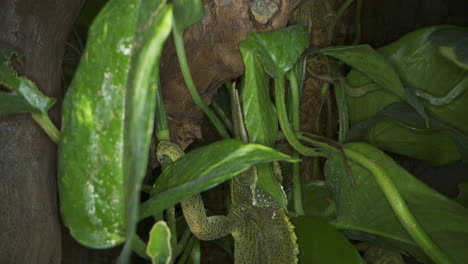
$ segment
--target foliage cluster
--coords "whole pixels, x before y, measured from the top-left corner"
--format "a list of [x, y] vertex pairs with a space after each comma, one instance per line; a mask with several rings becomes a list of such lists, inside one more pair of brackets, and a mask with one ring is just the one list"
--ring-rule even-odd
[[[251, 34], [239, 45], [246, 70], [241, 82], [235, 83], [241, 93], [240, 99], [249, 142], [232, 139], [232, 121], [228, 118], [231, 106], [209, 107], [203, 103], [192, 80], [183, 48], [182, 32], [204, 16], [201, 1], [164, 1], [110, 0], [92, 24], [84, 54], [64, 101], [61, 133], [54, 126], [46, 114], [56, 100], [44, 96], [27, 77], [18, 77], [11, 65], [12, 55], [19, 55], [8, 46], [0, 45], [0, 83], [9, 90], [0, 92], [0, 114], [29, 112], [59, 146], [59, 190], [62, 216], [73, 237], [82, 244], [94, 248], [106, 248], [125, 243], [119, 262], [127, 263], [132, 250], [156, 263], [199, 261], [199, 246], [173, 207], [183, 199], [218, 185], [256, 165], [258, 172], [256, 184], [290, 212], [299, 244], [299, 261], [306, 263], [365, 263], [349, 239], [363, 241], [413, 256], [426, 263], [468, 263], [466, 248], [468, 215], [466, 199], [452, 200], [431, 189], [401, 167], [382, 151], [397, 153], [437, 165], [468, 159], [468, 123], [464, 122], [468, 107], [468, 30], [452, 26], [438, 26], [417, 30], [390, 44], [376, 50], [368, 45], [341, 46], [322, 49], [308, 48], [308, 27], [297, 25], [271, 32]], [[184, 157], [166, 166], [150, 188], [150, 198], [140, 204], [140, 196], [147, 163], [150, 140], [153, 135], [160, 141], [170, 140], [159, 81], [158, 68], [162, 46], [172, 31], [185, 82], [194, 100], [216, 127], [223, 140], [187, 153]], [[300, 132], [299, 101], [304, 71], [304, 59], [315, 54], [326, 54], [336, 69], [330, 77], [339, 110], [339, 141]], [[327, 159], [324, 169], [326, 180], [301, 183], [298, 162], [299, 155]], [[272, 162], [290, 162], [294, 186], [288, 196], [275, 178]], [[148, 217], [155, 218], [147, 243], [136, 234], [137, 222]], [[284, 139], [294, 151], [291, 157], [278, 151]], [[338, 75], [344, 63], [353, 69], [345, 76]], [[271, 80], [274, 85], [274, 97], [269, 90]], [[235, 90], [230, 82], [222, 89]], [[229, 252], [233, 244], [224, 243]]]

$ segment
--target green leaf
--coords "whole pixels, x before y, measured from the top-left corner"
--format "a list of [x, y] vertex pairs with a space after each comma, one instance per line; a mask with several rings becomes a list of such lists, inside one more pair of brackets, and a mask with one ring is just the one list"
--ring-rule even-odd
[[124, 136], [123, 152], [124, 156], [123, 165], [126, 207], [127, 235], [127, 241], [118, 262], [126, 262], [130, 259], [133, 237], [136, 233], [140, 200], [141, 185], [147, 169], [148, 157], [155, 116], [157, 90], [161, 89], [159, 85], [159, 61], [163, 46], [172, 28], [172, 5], [166, 5], [166, 0], [154, 0], [150, 1], [142, 1], [140, 7], [137, 28], [135, 35], [135, 44], [128, 76], [125, 105]]
[[[435, 166], [446, 164], [460, 159], [460, 155], [468, 151], [468, 145], [464, 142], [468, 142], [468, 138], [441, 122], [429, 116], [431, 128], [426, 128], [424, 121], [415, 111], [406, 104], [400, 103], [397, 103], [387, 106], [373, 117], [369, 119], [359, 122], [353, 126], [349, 132], [347, 142], [365, 140], [380, 148], [388, 151], [405, 155], [428, 162]], [[468, 159], [468, 154], [465, 158]], [[436, 149], [439, 151], [432, 151]]]
[[[350, 161], [352, 174], [356, 181], [356, 186], [351, 186], [347, 175], [342, 163], [341, 157], [334, 155], [327, 161], [325, 168], [326, 178], [335, 200], [338, 216], [332, 224], [338, 228], [346, 230], [352, 238], [369, 241], [377, 244], [401, 249], [425, 261], [425, 256], [402, 226], [391, 208], [382, 191], [369, 171]], [[467, 263], [468, 255], [465, 250], [468, 233], [466, 226], [468, 219], [468, 209], [449, 199], [428, 187], [395, 163], [392, 159], [376, 148], [364, 143], [351, 143], [346, 146], [372, 159], [373, 163], [383, 168], [397, 188], [410, 209], [423, 229], [442, 250], [446, 254], [456, 263]]]
[[192, 25], [196, 23], [203, 18], [204, 14], [204, 8], [203, 4], [201, 0], [173, 0], [173, 7], [174, 23], [178, 28], [181, 33], [187, 28]]
[[[468, 134], [468, 123], [463, 121], [468, 110], [468, 95], [466, 91], [455, 95], [452, 91], [459, 86], [461, 90], [467, 81], [468, 72], [442, 56], [439, 51], [439, 45], [446, 45], [455, 47], [459, 46], [459, 41], [451, 36], [456, 35], [462, 40], [467, 33], [465, 29], [447, 26], [438, 26], [423, 29], [410, 33], [399, 40], [379, 50], [394, 66], [405, 86], [419, 94], [424, 93], [433, 97], [444, 98], [448, 100], [444, 105], [434, 105], [424, 99], [423, 103], [427, 111], [427, 115], [431, 117], [431, 126], [437, 120], [450, 128], [448, 132], [438, 131], [418, 131], [402, 127], [397, 123], [385, 121], [380, 122], [368, 133], [375, 136], [374, 142], [379, 142], [378, 146], [387, 151], [396, 151], [401, 154], [428, 161], [434, 164], [445, 164], [460, 158], [460, 154], [465, 156], [464, 139]], [[370, 119], [385, 107], [391, 104], [403, 101], [398, 97], [381, 89], [379, 89], [360, 97], [347, 97], [351, 124]], [[368, 84], [372, 81], [356, 70], [352, 70], [347, 77], [351, 85], [357, 87]], [[450, 136], [454, 139], [459, 150], [458, 154], [450, 140]], [[434, 34], [440, 34], [447, 37], [442, 41], [440, 37], [434, 37]], [[462, 48], [459, 47], [457, 53], [462, 54]], [[442, 151], [435, 152], [429, 149], [437, 149]], [[448, 96], [451, 92], [456, 96]], [[458, 131], [453, 135], [452, 130]]]
[[126, 228], [123, 167], [124, 117], [125, 95], [129, 69], [140, 0], [113, 0], [108, 3], [96, 18], [89, 31], [88, 40], [84, 54], [63, 103], [62, 130], [59, 146], [59, 190], [62, 216], [65, 224], [70, 230], [72, 236], [83, 245], [94, 248], [105, 248], [114, 246], [124, 241]]
[[304, 216], [291, 219], [295, 227], [295, 232], [298, 238], [299, 252], [298, 258], [300, 263], [309, 263], [332, 264], [340, 263], [359, 264], [363, 264], [365, 263], [351, 243], [335, 228], [322, 220], [318, 218], [310, 216]]
[[32, 112], [37, 110], [29, 104], [24, 98], [14, 93], [8, 92], [4, 92], [0, 91], [0, 115], [19, 113]]
[[[271, 147], [273, 146], [276, 140], [278, 128], [278, 121], [275, 108], [271, 100], [269, 88], [269, 78], [264, 71], [260, 59], [250, 52], [241, 48], [245, 69], [244, 86], [242, 90], [242, 100], [245, 125], [248, 133], [249, 142], [260, 144]], [[287, 204], [286, 196], [279, 181], [275, 177], [273, 168], [271, 164], [267, 164], [257, 167], [257, 173], [258, 179], [257, 183], [262, 189], [266, 191], [276, 200], [284, 206]]]
[[349, 114], [347, 102], [346, 100], [345, 89], [343, 82], [344, 81], [340, 81], [334, 84], [334, 89], [337, 106], [338, 110], [339, 120], [339, 133], [338, 138], [340, 144], [344, 143], [345, 139], [346, 139], [349, 128]]
[[349, 46], [325, 48], [325, 49], [312, 50], [308, 53], [322, 53], [326, 55], [334, 57], [342, 61], [351, 66], [381, 87], [394, 94], [415, 108], [420, 115], [425, 119], [427, 119], [423, 105], [417, 97], [409, 90], [405, 88], [400, 80], [399, 76], [390, 62], [381, 54], [368, 45], [360, 45], [356, 46]]
[[307, 27], [296, 25], [269, 32], [261, 33], [250, 33], [246, 39], [240, 43], [240, 48], [253, 54], [259, 57], [266, 72], [271, 76], [275, 78], [282, 76], [290, 69], [291, 69], [301, 56], [308, 44], [308, 36]]
[[171, 239], [171, 234], [169, 228], [166, 223], [167, 222], [161, 221], [157, 221], [153, 226], [149, 234], [149, 239], [147, 247], [147, 253], [150, 257], [153, 264], [169, 264], [172, 257], [172, 250], [170, 241]]
[[250, 142], [260, 144], [271, 147], [273, 147], [277, 136], [278, 126], [278, 121], [274, 104], [272, 103], [269, 88], [269, 79], [263, 70], [263, 68], [259, 58], [250, 52], [241, 48], [241, 51], [245, 68], [244, 85], [242, 89], [242, 99], [245, 125], [247, 130]]
[[140, 218], [144, 218], [160, 212], [164, 209], [170, 207], [183, 199], [213, 187], [248, 169], [253, 166], [276, 161], [286, 161], [293, 162], [298, 160], [293, 159], [287, 155], [265, 146], [249, 143], [245, 143], [235, 140], [230, 139], [217, 142], [190, 152], [167, 167], [158, 178], [155, 183], [153, 192], [154, 196], [149, 200], [143, 203], [141, 207]]
[[435, 31], [431, 34], [429, 38], [433, 45], [437, 47], [441, 55], [443, 56], [457, 65], [466, 70], [468, 70], [468, 30], [465, 28], [452, 27], [454, 28], [443, 28]]
[[154, 112], [154, 104], [158, 70], [158, 60], [163, 43], [170, 31], [171, 8], [165, 7], [165, 1], [111, 0], [103, 9], [96, 18], [90, 29], [85, 52], [64, 101], [62, 131], [59, 147], [59, 188], [62, 216], [73, 237], [79, 242], [89, 247], [98, 248], [112, 247], [124, 241], [126, 236], [131, 241], [134, 233], [137, 197], [142, 176], [146, 168], [147, 156]]
[[334, 217], [334, 204], [332, 198], [332, 194], [329, 189], [325, 181], [310, 181], [303, 184], [303, 192], [304, 210], [306, 215], [318, 217], [324, 220], [332, 220]]
[[[43, 95], [39, 90], [34, 82], [24, 76], [18, 76], [11, 63], [12, 57], [16, 56], [21, 64], [22, 58], [11, 46], [1, 43], [0, 44], [0, 84], [15, 94], [23, 99], [21, 102], [20, 98], [8, 97], [11, 99], [16, 101], [14, 102], [4, 102], [11, 106], [2, 105], [2, 109], [6, 110], [0, 110], [0, 114], [14, 113], [17, 111], [25, 112], [26, 109], [32, 109], [29, 111], [38, 111], [43, 113], [47, 113], [49, 109], [53, 106], [56, 100]], [[2, 93], [3, 100], [6, 100], [6, 95]], [[12, 103], [17, 103], [21, 105], [16, 106]], [[28, 108], [24, 103], [29, 104]]]

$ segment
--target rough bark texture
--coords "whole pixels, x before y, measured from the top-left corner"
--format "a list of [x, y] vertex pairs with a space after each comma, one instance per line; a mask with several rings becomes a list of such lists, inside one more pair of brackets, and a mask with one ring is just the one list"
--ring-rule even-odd
[[[0, 205], [0, 263], [61, 263], [61, 233], [57, 201], [56, 178], [56, 146], [27, 113], [0, 117], [0, 196], [2, 201]], [[0, 41], [14, 46], [25, 55], [25, 63], [20, 72], [33, 80], [45, 95], [61, 99], [62, 93], [60, 79], [62, 59], [66, 38], [84, 0], [2, 0], [0, 4]], [[53, 121], [57, 124], [59, 116], [59, 104], [51, 112]]]
[[[226, 81], [240, 76], [243, 72], [243, 65], [238, 45], [250, 32], [270, 31], [285, 26], [292, 12], [298, 6], [299, 0], [204, 0], [205, 10], [205, 16], [200, 23], [189, 28], [184, 35], [185, 48], [195, 84], [204, 101], [209, 104], [218, 87]], [[171, 136], [174, 141], [184, 148], [196, 138], [201, 138], [201, 126], [203, 119], [203, 113], [193, 102], [186, 88], [176, 57], [175, 49], [172, 41], [168, 41], [164, 49], [161, 64], [161, 81], [164, 99], [168, 116]]]

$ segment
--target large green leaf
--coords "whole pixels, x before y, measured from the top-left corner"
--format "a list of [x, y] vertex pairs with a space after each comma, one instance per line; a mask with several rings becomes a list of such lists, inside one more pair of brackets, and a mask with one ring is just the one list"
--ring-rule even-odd
[[203, 17], [204, 13], [204, 8], [203, 4], [201, 0], [172, 0], [174, 12], [173, 11], [174, 19], [174, 24], [179, 28], [179, 32], [183, 32], [186, 28], [196, 23]]
[[276, 111], [271, 99], [269, 88], [269, 78], [264, 71], [260, 59], [250, 52], [241, 48], [241, 52], [243, 57], [243, 61], [245, 66], [244, 85], [242, 89], [242, 100], [245, 124], [248, 134], [250, 142], [272, 147], [275, 143], [278, 129], [278, 121]]
[[271, 76], [275, 78], [283, 75], [290, 69], [291, 69], [301, 56], [308, 44], [308, 36], [307, 27], [296, 25], [269, 32], [259, 33], [250, 33], [246, 39], [240, 43], [240, 48], [253, 54], [259, 57], [266, 72]]
[[[415, 111], [406, 104], [401, 103], [398, 103], [387, 106], [371, 118], [357, 123], [349, 130], [347, 142], [367, 140], [374, 145], [391, 152], [398, 153], [429, 162], [433, 165], [443, 165], [460, 159], [460, 153], [464, 153], [468, 151], [465, 146], [468, 138], [441, 122], [429, 116], [430, 120], [431, 128], [426, 128], [424, 121]], [[468, 156], [464, 158], [468, 159]], [[437, 149], [437, 151], [432, 150]]]
[[437, 47], [440, 54], [457, 65], [468, 71], [468, 39], [467, 28], [463, 29], [454, 27], [452, 28], [444, 28], [435, 31], [431, 34], [429, 38], [432, 43]]
[[424, 108], [419, 99], [409, 90], [404, 87], [396, 71], [389, 61], [381, 54], [368, 45], [360, 45], [358, 46], [349, 46], [325, 48], [325, 49], [312, 50], [308, 53], [320, 53], [337, 58], [342, 61], [351, 66], [356, 70], [365, 75], [367, 78], [386, 90], [398, 96], [402, 100], [413, 106], [421, 116], [427, 119]]
[[332, 195], [325, 181], [310, 181], [303, 184], [303, 205], [306, 216], [313, 216], [321, 218], [324, 220], [332, 220], [334, 217], [334, 209], [335, 205], [332, 199]]
[[[269, 78], [264, 71], [260, 59], [250, 52], [241, 48], [245, 69], [244, 85], [242, 91], [242, 99], [245, 125], [248, 133], [249, 142], [260, 144], [271, 147], [273, 146], [276, 140], [278, 128], [278, 121], [275, 108], [271, 100], [269, 88]], [[280, 182], [275, 177], [273, 168], [271, 164], [266, 164], [257, 167], [257, 173], [258, 179], [257, 184], [266, 191], [280, 203], [286, 206], [287, 200]]]
[[62, 134], [59, 145], [59, 188], [62, 216], [74, 239], [89, 247], [98, 248], [112, 247], [124, 241], [126, 236], [133, 233], [138, 205], [134, 206], [142, 176], [146, 167], [148, 146], [154, 112], [154, 102], [158, 71], [158, 59], [162, 45], [170, 30], [171, 9], [165, 7], [165, 1], [113, 0], [107, 4], [96, 18], [90, 29], [85, 52], [64, 101], [63, 111]]
[[124, 241], [126, 227], [125, 212], [123, 165], [124, 118], [125, 114], [124, 108], [127, 78], [129, 69], [140, 0], [113, 0], [108, 3], [96, 18], [89, 31], [88, 40], [84, 54], [63, 103], [62, 130], [59, 146], [59, 190], [62, 216], [73, 237], [79, 242], [89, 247], [98, 248], [112, 247]]
[[340, 263], [355, 264], [363, 264], [365, 263], [351, 243], [334, 227], [318, 218], [310, 216], [303, 216], [291, 219], [295, 227], [295, 232], [298, 238], [299, 252], [298, 258], [300, 263], [309, 263], [332, 264]]
[[0, 115], [7, 114], [19, 113], [30, 112], [36, 111], [36, 109], [29, 104], [23, 97], [11, 92], [4, 92], [0, 91]]
[[434, 128], [422, 130], [414, 129], [392, 120], [385, 120], [377, 123], [368, 133], [365, 138], [368, 142], [384, 150], [422, 160], [427, 162], [434, 166], [439, 166], [451, 163], [455, 161], [460, 160], [461, 156], [455, 142], [449, 132], [441, 129]]
[[[464, 143], [461, 137], [468, 135], [468, 123], [463, 121], [468, 110], [468, 92], [453, 93], [453, 88], [461, 89], [468, 84], [466, 81], [468, 72], [440, 54], [440, 47], [452, 46], [458, 55], [463, 53], [463, 47], [459, 47], [459, 39], [450, 37], [454, 35], [466, 37], [468, 33], [463, 29], [446, 26], [439, 26], [419, 30], [409, 34], [397, 41], [379, 50], [394, 66], [406, 88], [419, 94], [424, 93], [436, 97], [444, 97], [451, 92], [457, 96], [447, 96], [447, 102], [443, 105], [433, 105], [428, 101], [422, 100], [429, 116], [458, 132], [458, 134], [454, 134], [445, 128], [457, 142], [457, 147]], [[447, 132], [440, 132], [415, 131], [387, 121], [381, 121], [371, 130], [370, 134], [374, 135], [374, 142], [379, 142], [378, 146], [388, 151], [398, 150], [398, 153], [416, 158], [421, 158], [435, 164], [444, 164], [452, 161], [463, 153], [463, 148], [459, 148], [459, 151], [454, 151], [453, 144], [447, 145], [448, 140]], [[359, 97], [347, 97], [351, 124], [371, 118], [388, 105], [403, 101], [398, 97], [382, 89], [378, 89]], [[373, 82], [358, 70], [352, 70], [348, 76], [349, 83], [356, 88]], [[428, 147], [444, 150], [429, 155]], [[440, 136], [439, 140], [435, 139]]]
[[159, 85], [159, 61], [164, 43], [172, 28], [172, 5], [166, 5], [166, 0], [155, 0], [149, 1], [145, 0], [141, 2], [135, 38], [135, 44], [130, 67], [126, 93], [124, 129], [124, 147], [123, 151], [124, 157], [123, 163], [126, 209], [127, 231], [127, 241], [119, 261], [124, 263], [129, 259], [133, 241], [133, 237], [136, 232], [140, 199], [141, 184], [146, 173], [150, 144], [155, 116], [156, 96]]
[[170, 207], [183, 199], [213, 187], [248, 169], [253, 166], [276, 161], [297, 161], [287, 155], [265, 146], [249, 143], [245, 143], [235, 140], [230, 139], [217, 142], [190, 152], [167, 167], [158, 178], [154, 186], [153, 197], [142, 204], [140, 218], [144, 218], [160, 212], [164, 209]]
[[147, 247], [147, 253], [151, 258], [153, 264], [169, 264], [172, 257], [171, 238], [171, 234], [169, 228], [166, 223], [167, 222], [161, 221], [157, 221], [153, 226], [149, 234], [149, 239]]
[[21, 63], [23, 59], [11, 46], [1, 43], [0, 44], [0, 85], [1, 85], [13, 92], [9, 94], [3, 92], [0, 98], [0, 102], [2, 105], [0, 109], [0, 115], [13, 113], [38, 111], [45, 114], [54, 104], [56, 100], [43, 95], [39, 90], [34, 82], [24, 76], [19, 76], [13, 67], [11, 61], [14, 55], [18, 60]]
[[[422, 259], [426, 259], [423, 253], [401, 225], [372, 174], [354, 162], [350, 161], [351, 170], [357, 186], [351, 186], [340, 156], [335, 155], [328, 160], [325, 166], [326, 178], [334, 197], [337, 208], [337, 218], [332, 222], [337, 228], [347, 230], [352, 237], [359, 239], [372, 241], [380, 245], [396, 247]], [[418, 222], [436, 244], [456, 263], [468, 263], [468, 253], [465, 249], [468, 238], [468, 230], [465, 225], [468, 221], [468, 210], [457, 203], [436, 192], [421, 182], [398, 165], [389, 157], [381, 151], [370, 145], [362, 143], [350, 143], [347, 147], [365, 156], [385, 171], [397, 188]]]

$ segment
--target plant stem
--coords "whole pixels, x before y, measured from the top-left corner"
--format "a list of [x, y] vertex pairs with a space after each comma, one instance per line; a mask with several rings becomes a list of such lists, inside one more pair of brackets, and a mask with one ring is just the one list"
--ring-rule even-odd
[[178, 264], [185, 264], [187, 261], [194, 246], [196, 239], [194, 236], [191, 236], [180, 258], [179, 259]]
[[[175, 210], [174, 206], [173, 206], [166, 210], [166, 218], [167, 222], [171, 235], [171, 245], [172, 251], [175, 251], [177, 246], [177, 234], [175, 216]], [[174, 259], [175, 259], [174, 255], [173, 258]]]
[[[302, 185], [300, 171], [300, 163], [293, 163], [292, 171], [293, 193], [294, 211], [295, 209], [296, 216], [300, 216], [305, 215], [305, 210], [304, 212], [302, 197], [303, 197], [302, 192]], [[298, 159], [299, 159], [300, 155], [296, 150], [292, 155], [293, 158]]]
[[[346, 0], [339, 8], [334, 14], [335, 14], [332, 20], [329, 24], [327, 29], [328, 33], [328, 38], [327, 40], [328, 44], [331, 44], [331, 40], [332, 41], [335, 28], [336, 25], [341, 18], [344, 13], [349, 6], [354, 0]], [[333, 12], [329, 9], [331, 9], [330, 5], [327, 5], [328, 8], [327, 8], [329, 12]], [[322, 2], [327, 2], [326, 0]]]
[[206, 104], [202, 100], [196, 88], [191, 75], [186, 56], [184, 46], [182, 33], [176, 24], [175, 19], [173, 22], [173, 36], [177, 54], [179, 63], [183, 76], [189, 92], [196, 105], [201, 108], [211, 121], [217, 130], [220, 135], [225, 139], [230, 138], [229, 134], [224, 127], [221, 122]]
[[341, 17], [349, 6], [354, 0], [346, 0], [339, 8], [336, 13], [336, 18], [335, 16], [336, 22], [340, 20], [338, 19], [341, 19]]
[[431, 239], [419, 224], [396, 187], [383, 168], [379, 166], [370, 159], [360, 153], [345, 147], [344, 150], [345, 154], [351, 159], [370, 171], [374, 176], [376, 181], [396, 215], [402, 225], [412, 238], [431, 259], [436, 263], [441, 263], [445, 264], [452, 263], [447, 256]]
[[300, 153], [306, 156], [314, 157], [319, 156], [325, 156], [325, 154], [321, 152], [312, 149], [305, 146], [301, 143], [299, 141], [296, 137], [289, 123], [286, 110], [284, 91], [284, 76], [280, 76], [282, 77], [274, 78], [276, 107], [277, 109], [280, 126], [287, 140], [292, 147]]
[[[295, 72], [289, 70], [288, 77], [290, 81], [291, 101], [291, 111], [290, 115], [292, 118], [292, 127], [295, 133], [300, 131], [300, 120], [299, 97], [299, 89]], [[294, 163], [292, 169], [292, 173], [294, 204], [296, 215], [300, 216], [305, 214], [303, 207], [302, 196], [302, 187], [300, 171], [300, 163]], [[292, 156], [295, 158], [299, 158], [300, 156], [298, 152], [294, 152]]]
[[174, 257], [174, 258], [180, 255], [183, 251], [188, 241], [192, 234], [189, 228], [187, 227], [182, 236], [178, 244], [177, 243], [176, 253]]
[[60, 136], [60, 132], [52, 122], [49, 117], [46, 113], [32, 113], [33, 118], [46, 133], [50, 138], [51, 140], [57, 144], [58, 144]]
[[357, 0], [355, 14], [355, 36], [352, 44], [354, 45], [358, 45], [361, 40], [361, 13], [363, 2], [363, 0]]
[[149, 258], [146, 252], [146, 248], [147, 246], [145, 242], [136, 234], [133, 237], [132, 249], [136, 254], [145, 259], [149, 259]]
[[192, 250], [191, 253], [190, 257], [191, 261], [192, 264], [199, 264], [201, 263], [200, 240], [196, 240]]
[[155, 111], [155, 132], [157, 137], [159, 141], [170, 141], [170, 135], [168, 127], [166, 113], [162, 94], [162, 90], [159, 86], [156, 92]]
[[212, 104], [212, 106], [216, 113], [221, 117], [224, 122], [225, 126], [231, 131], [232, 131], [232, 124], [230, 120], [227, 116], [223, 109], [221, 107], [217, 102], [213, 101]]
[[292, 119], [292, 127], [294, 131], [295, 132], [299, 132], [300, 128], [300, 108], [299, 89], [296, 76], [294, 72], [293, 71], [289, 71], [288, 73], [288, 77], [290, 81], [290, 85], [292, 101], [292, 115], [291, 113]]

